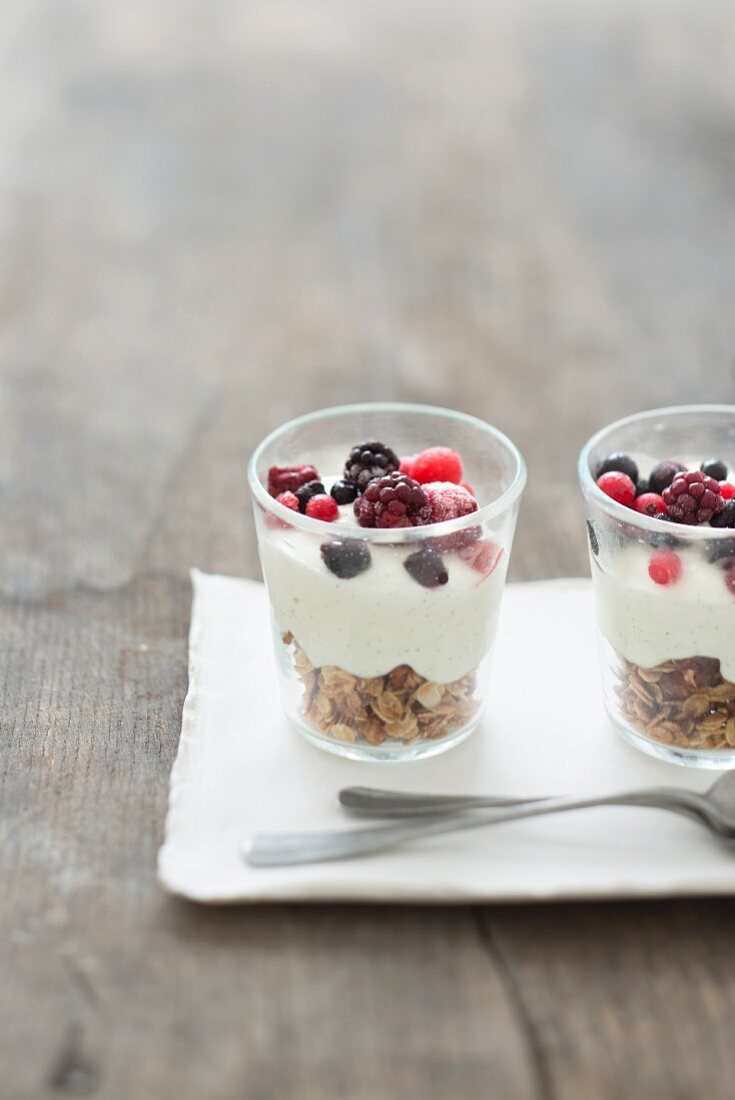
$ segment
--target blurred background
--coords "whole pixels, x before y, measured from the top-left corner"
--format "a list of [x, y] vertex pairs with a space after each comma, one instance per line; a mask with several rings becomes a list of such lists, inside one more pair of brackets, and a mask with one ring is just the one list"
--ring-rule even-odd
[[636, 409], [686, 401], [735, 399], [735, 23], [732, 4], [713, 0], [273, 0], [266, 2], [25, 0], [0, 11], [0, 528], [6, 589], [35, 598], [74, 583], [112, 589], [144, 569], [184, 575], [188, 567], [258, 575], [245, 479], [246, 458], [261, 436], [285, 418], [320, 406], [358, 399], [414, 399], [473, 411], [510, 433], [529, 459], [530, 475], [512, 569], [516, 579], [587, 569], [574, 466], [579, 445], [601, 424]]

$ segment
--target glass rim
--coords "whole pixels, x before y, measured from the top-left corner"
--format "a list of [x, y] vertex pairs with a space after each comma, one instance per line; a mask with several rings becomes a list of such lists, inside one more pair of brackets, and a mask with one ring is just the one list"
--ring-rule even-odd
[[688, 539], [692, 541], [733, 538], [735, 534], [734, 529], [689, 525], [649, 517], [615, 501], [600, 490], [592, 475], [589, 461], [591, 453], [604, 438], [615, 431], [635, 423], [667, 417], [674, 417], [694, 413], [713, 413], [730, 415], [735, 425], [735, 405], [721, 404], [691, 404], [656, 408], [629, 415], [610, 423], [596, 432], [589, 438], [580, 451], [577, 468], [580, 485], [585, 495], [596, 503], [611, 516], [633, 526], [637, 526], [647, 532], [659, 532], [676, 533], [676, 537], [684, 542]]
[[[262, 507], [295, 528], [309, 532], [343, 538], [357, 538], [378, 543], [416, 542], [429, 538], [440, 538], [492, 519], [510, 510], [520, 496], [527, 480], [527, 468], [522, 453], [507, 435], [480, 418], [444, 407], [406, 402], [363, 402], [322, 408], [287, 421], [271, 432], [263, 439], [252, 454], [247, 467], [248, 482], [253, 496]], [[266, 448], [296, 428], [316, 421], [334, 419], [340, 416], [372, 413], [398, 412], [412, 412], [422, 416], [434, 416], [448, 418], [480, 430], [490, 436], [510, 454], [516, 465], [514, 477], [507, 489], [499, 496], [473, 513], [458, 519], [417, 527], [385, 529], [364, 528], [356, 524], [340, 524], [337, 532], [334, 524], [294, 512], [276, 501], [268, 492], [258, 474], [258, 465]]]

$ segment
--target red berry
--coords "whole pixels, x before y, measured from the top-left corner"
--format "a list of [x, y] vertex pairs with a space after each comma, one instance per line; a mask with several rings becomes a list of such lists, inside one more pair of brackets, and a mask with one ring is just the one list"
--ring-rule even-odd
[[476, 498], [476, 494], [474, 488], [468, 483], [464, 481], [460, 483], [461, 487], [471, 494], [472, 496]]
[[275, 499], [285, 507], [296, 512], [299, 512], [299, 502], [297, 496], [292, 491], [286, 491], [277, 495]]
[[321, 520], [327, 522], [332, 522], [339, 516], [339, 508], [336, 502], [330, 495], [324, 494], [316, 494], [308, 500], [305, 511], [306, 515], [314, 519]]
[[450, 482], [434, 482], [424, 485], [424, 490], [428, 498], [431, 509], [431, 523], [437, 523], [453, 520], [470, 514], [478, 510], [477, 500], [465, 489], [461, 486]]
[[503, 556], [504, 548], [494, 543], [490, 540], [478, 540], [459, 550], [459, 556], [473, 568], [485, 576], [489, 576], [494, 570]]
[[725, 575], [725, 582], [730, 592], [735, 595], [735, 564], [729, 567]]
[[643, 493], [633, 501], [633, 508], [640, 513], [650, 516], [654, 516], [666, 512], [666, 506], [662, 497], [655, 493]]
[[458, 484], [462, 481], [463, 470], [461, 458], [458, 453], [446, 447], [439, 446], [425, 450], [415, 457], [411, 466], [410, 476], [421, 484], [443, 481]]
[[656, 584], [665, 585], [675, 582], [681, 576], [682, 564], [679, 556], [669, 549], [662, 549], [652, 556], [648, 569], [649, 575]]
[[667, 507], [667, 516], [675, 522], [691, 525], [705, 524], [720, 513], [724, 505], [719, 482], [701, 471], [679, 473], [662, 495]]
[[276, 497], [280, 494], [287, 491], [293, 492], [303, 485], [311, 481], [319, 480], [319, 475], [315, 467], [309, 463], [293, 466], [280, 467], [272, 466], [268, 472], [268, 491], [271, 496]]
[[720, 492], [723, 500], [727, 500], [735, 496], [735, 486], [728, 482], [724, 481], [720, 483]]
[[596, 484], [604, 493], [622, 505], [629, 506], [635, 498], [636, 494], [635, 484], [629, 476], [619, 471], [611, 471], [603, 474], [598, 478]]
[[415, 454], [410, 456], [405, 456], [400, 458], [399, 472], [410, 477], [412, 465], [415, 460]]

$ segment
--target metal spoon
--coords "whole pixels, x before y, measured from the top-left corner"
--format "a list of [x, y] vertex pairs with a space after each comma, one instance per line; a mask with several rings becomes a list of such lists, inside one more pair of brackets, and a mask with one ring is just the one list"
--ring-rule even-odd
[[487, 825], [596, 806], [627, 805], [649, 807], [673, 811], [694, 819], [720, 837], [735, 837], [735, 771], [722, 775], [705, 794], [674, 788], [653, 788], [599, 797], [579, 798], [559, 798], [525, 803], [512, 807], [461, 814], [424, 816], [417, 820], [379, 826], [366, 829], [297, 833], [263, 833], [255, 835], [243, 844], [243, 855], [250, 864], [257, 866], [289, 865], [345, 858], [388, 849], [407, 841]]

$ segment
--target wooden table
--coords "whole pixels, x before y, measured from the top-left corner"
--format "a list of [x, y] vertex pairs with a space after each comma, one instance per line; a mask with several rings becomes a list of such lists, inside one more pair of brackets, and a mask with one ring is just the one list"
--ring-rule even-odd
[[199, 908], [164, 896], [153, 877], [185, 689], [190, 568], [258, 575], [245, 475], [247, 455], [266, 431], [294, 413], [353, 399], [416, 399], [472, 411], [502, 426], [525, 451], [531, 472], [511, 570], [515, 580], [585, 572], [585, 547], [574, 465], [577, 449], [595, 427], [634, 409], [693, 400], [733, 400], [735, 333], [735, 100], [733, 8], [719, 2], [444, 0], [98, 3], [25, 0], [0, 12], [0, 532], [2, 735], [0, 742], [0, 1095], [11, 1100], [73, 1094], [125, 1100], [456, 1098], [595, 1100], [734, 1096], [735, 907], [730, 900], [512, 907], [288, 906], [225, 910]]

